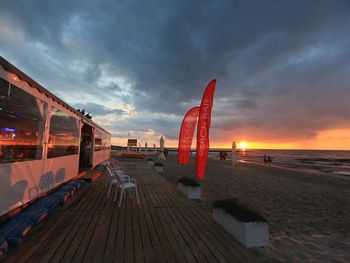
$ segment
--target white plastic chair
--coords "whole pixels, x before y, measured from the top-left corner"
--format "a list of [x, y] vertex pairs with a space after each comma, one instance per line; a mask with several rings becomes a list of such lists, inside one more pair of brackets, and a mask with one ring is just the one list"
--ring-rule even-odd
[[[126, 173], [126, 169], [123, 167], [117, 166], [119, 165], [112, 164], [112, 162], [108, 163], [110, 164], [106, 164], [106, 168], [107, 166], [114, 172], [112, 173], [118, 172], [122, 172], [123, 175], [127, 174]], [[110, 174], [107, 172], [105, 184], [105, 188], [107, 186], [110, 180]]]
[[131, 190], [135, 188], [135, 192], [137, 203], [138, 204], [139, 204], [138, 191], [137, 186], [137, 182], [135, 178], [131, 178], [127, 175], [123, 175], [120, 171], [118, 172], [113, 172], [109, 166], [107, 166], [107, 170], [110, 175], [113, 179], [110, 180], [110, 185], [108, 191], [107, 198], [109, 198], [112, 186], [116, 183], [117, 186], [114, 197], [114, 201], [115, 203], [117, 198], [118, 192], [119, 187], [121, 190], [119, 202], [119, 208], [121, 205], [122, 199], [125, 194], [125, 192], [124, 191], [129, 189], [129, 194], [131, 198]]
[[109, 165], [112, 170], [120, 170], [124, 172], [125, 173], [126, 173], [126, 169], [125, 168], [118, 165], [117, 163], [111, 162]]
[[120, 178], [125, 179], [130, 179], [130, 177], [126, 175], [120, 170], [114, 170], [109, 166], [111, 165], [106, 165], [106, 179], [105, 186], [109, 185], [107, 196], [107, 200], [108, 199], [110, 195], [111, 189], [114, 184], [118, 186], [118, 182], [116, 176], [116, 174], [118, 174]]

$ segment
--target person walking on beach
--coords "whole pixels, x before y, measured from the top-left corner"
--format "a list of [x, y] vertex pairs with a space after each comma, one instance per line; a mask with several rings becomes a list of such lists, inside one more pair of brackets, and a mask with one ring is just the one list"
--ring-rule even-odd
[[264, 158], [264, 163], [266, 166], [267, 162], [267, 157], [265, 153]]
[[220, 160], [225, 160], [227, 155], [227, 153], [223, 151], [222, 150], [219, 154], [220, 158]]
[[267, 164], [271, 164], [272, 162], [272, 157], [268, 155], [267, 158]]

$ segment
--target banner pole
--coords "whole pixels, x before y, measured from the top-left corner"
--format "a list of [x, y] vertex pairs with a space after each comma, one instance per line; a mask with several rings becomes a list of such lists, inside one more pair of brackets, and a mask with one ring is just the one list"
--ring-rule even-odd
[[[179, 174], [179, 169], [178, 156], [177, 156], [176, 160], [176, 176], [180, 175]], [[179, 155], [179, 148], [178, 149], [177, 153], [178, 151], [177, 155], [178, 155]]]

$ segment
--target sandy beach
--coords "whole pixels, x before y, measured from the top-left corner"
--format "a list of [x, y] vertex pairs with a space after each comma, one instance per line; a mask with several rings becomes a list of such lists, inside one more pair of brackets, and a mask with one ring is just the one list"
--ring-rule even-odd
[[[224, 198], [234, 197], [249, 205], [262, 213], [269, 222], [270, 240], [269, 245], [265, 248], [257, 248], [253, 251], [260, 256], [263, 262], [350, 262], [350, 178], [341, 176], [337, 177], [313, 174], [276, 167], [270, 167], [262, 165], [246, 163], [237, 163], [236, 168], [232, 168], [230, 161], [221, 161], [214, 159], [209, 159], [205, 179], [202, 183], [202, 199], [199, 203], [210, 213], [212, 201]], [[165, 167], [163, 175], [169, 181], [174, 183], [183, 175], [195, 177], [195, 161], [193, 157], [189, 166], [177, 166], [176, 161], [176, 156], [170, 156], [164, 163]]]

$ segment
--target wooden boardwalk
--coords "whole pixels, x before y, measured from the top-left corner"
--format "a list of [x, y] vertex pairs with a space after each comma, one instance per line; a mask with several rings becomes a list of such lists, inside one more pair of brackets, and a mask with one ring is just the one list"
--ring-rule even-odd
[[101, 177], [78, 192], [68, 203], [65, 207], [61, 208], [29, 236], [19, 248], [13, 251], [5, 258], [5, 262], [253, 262], [257, 261], [249, 250], [244, 248], [224, 230], [212, 220], [211, 216], [201, 209], [195, 201], [188, 200], [171, 184], [165, 180], [144, 162], [123, 162], [129, 175], [137, 179], [141, 202], [138, 207], [135, 200], [129, 198], [123, 201], [122, 207], [118, 208], [116, 203], [106, 197], [105, 176]]

